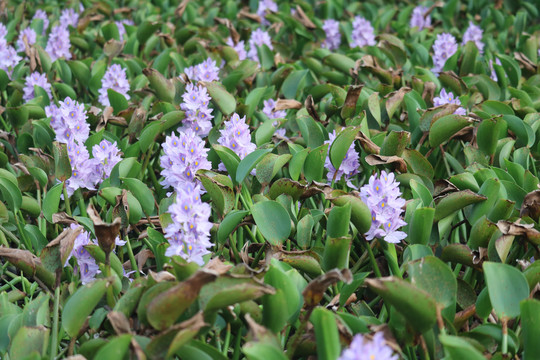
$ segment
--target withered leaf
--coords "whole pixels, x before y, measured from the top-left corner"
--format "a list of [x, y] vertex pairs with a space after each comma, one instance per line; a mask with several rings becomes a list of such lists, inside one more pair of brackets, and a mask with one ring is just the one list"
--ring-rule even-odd
[[216, 17], [214, 20], [216, 23], [224, 25], [228, 28], [229, 31], [234, 44], [235, 46], [240, 40], [240, 36], [233, 24], [229, 19]]
[[338, 282], [339, 281], [343, 281], [348, 284], [352, 282], [352, 272], [348, 269], [339, 270], [337, 269], [333, 269], [311, 281], [306, 287], [303, 292], [304, 299], [307, 307], [309, 308], [317, 306], [322, 299], [325, 292], [328, 287]]
[[296, 12], [294, 16], [294, 17], [298, 19], [302, 25], [309, 29], [317, 29], [316, 25], [312, 22], [299, 5], [297, 5], [296, 8]]
[[273, 111], [285, 110], [290, 109], [300, 109], [303, 107], [302, 103], [298, 102], [297, 100], [287, 99], [278, 99], [274, 107]]
[[66, 212], [60, 212], [52, 215], [52, 222], [55, 224], [69, 225], [78, 223], [73, 217], [68, 215]]
[[378, 165], [384, 165], [393, 164], [399, 172], [403, 173], [407, 172], [407, 166], [405, 161], [401, 157], [395, 156], [385, 156], [373, 154], [366, 156], [365, 160], [368, 164], [373, 166]]
[[308, 113], [315, 121], [320, 122], [321, 122], [320, 118], [318, 115], [318, 114], [315, 109], [314, 101], [312, 95], [308, 95], [306, 99], [304, 104]]
[[121, 227], [121, 219], [118, 217], [115, 218], [111, 224], [108, 224], [102, 221], [102, 220], [98, 213], [92, 204], [89, 204], [87, 211], [89, 217], [94, 224], [94, 228], [95, 232], [100, 248], [105, 252], [107, 256], [114, 249], [115, 245], [115, 240], [118, 234]]
[[46, 246], [42, 251], [40, 258], [44, 266], [51, 271], [54, 272], [58, 269], [63, 267], [72, 251], [74, 244], [74, 242], [78, 235], [82, 232], [83, 228], [80, 226], [74, 229], [67, 228], [57, 237]]
[[520, 217], [529, 217], [536, 221], [538, 221], [540, 217], [540, 190], [535, 190], [525, 195], [520, 211]]
[[107, 318], [113, 327], [113, 328], [118, 335], [127, 334], [131, 332], [131, 328], [129, 322], [124, 313], [116, 311], [112, 311], [107, 314]]
[[380, 147], [377, 145], [366, 136], [363, 132], [359, 131], [355, 138], [355, 140], [359, 140], [361, 145], [364, 150], [365, 151], [370, 154], [379, 154], [380, 152]]
[[498, 228], [503, 234], [503, 235], [524, 236], [532, 243], [536, 245], [540, 245], [540, 232], [534, 228], [534, 224], [520, 224], [517, 222], [513, 223], [508, 221], [501, 220], [496, 223]]

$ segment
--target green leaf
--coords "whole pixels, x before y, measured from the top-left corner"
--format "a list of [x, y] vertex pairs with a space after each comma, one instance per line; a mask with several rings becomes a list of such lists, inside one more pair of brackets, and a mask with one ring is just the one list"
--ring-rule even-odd
[[62, 315], [62, 326], [66, 332], [71, 337], [76, 337], [83, 326], [87, 318], [99, 302], [105, 293], [110, 281], [106, 279], [100, 279], [94, 281], [79, 288], [67, 301], [63, 308]]
[[50, 330], [43, 326], [32, 327], [26, 326], [22, 326], [16, 333], [11, 342], [9, 353], [10, 359], [16, 360], [23, 359], [31, 359], [33, 354], [38, 354], [37, 359], [39, 359], [46, 354], [49, 340], [49, 334]]
[[248, 360], [286, 360], [288, 359], [285, 355], [282, 350], [273, 345], [259, 342], [248, 342], [243, 346], [242, 350], [246, 356]]
[[142, 208], [144, 213], [149, 216], [153, 213], [155, 206], [155, 200], [151, 190], [150, 190], [146, 184], [139, 180], [134, 178], [120, 178], [123, 182], [139, 202]]
[[432, 147], [436, 147], [445, 142], [449, 140], [452, 135], [453, 135], [463, 128], [469, 125], [469, 121], [465, 118], [461, 116], [457, 115], [447, 115], [437, 120], [437, 121], [432, 124], [429, 133], [429, 142]]
[[311, 150], [307, 148], [301, 150], [294, 154], [289, 163], [289, 173], [291, 177], [291, 179], [297, 181], [299, 178], [303, 170], [305, 161], [310, 151]]
[[129, 334], [124, 334], [118, 336], [114, 338], [106, 344], [99, 349], [95, 356], [96, 359], [123, 359], [128, 352], [133, 335]]
[[64, 184], [60, 183], [53, 186], [47, 193], [44, 198], [42, 206], [43, 214], [46, 220], [52, 223], [52, 215], [58, 212], [59, 205], [62, 192]]
[[465, 190], [457, 192], [451, 193], [442, 198], [435, 206], [435, 220], [438, 221], [467, 206], [476, 203], [487, 200], [487, 197], [474, 193], [469, 190]]
[[146, 125], [141, 133], [139, 138], [139, 142], [140, 148], [142, 152], [146, 152], [150, 146], [154, 144], [156, 139], [157, 135], [180, 123], [184, 118], [184, 111], [171, 111], [164, 115], [160, 120], [152, 122]]
[[495, 152], [499, 138], [500, 131], [504, 128], [504, 121], [500, 118], [490, 118], [482, 121], [478, 127], [477, 132], [477, 142], [479, 149], [488, 155], [493, 155]]
[[328, 149], [328, 144], [324, 144], [320, 146], [310, 151], [310, 152], [306, 158], [304, 165], [304, 174], [307, 181], [322, 181], [325, 166], [324, 166], [327, 155]]
[[436, 301], [426, 292], [401, 279], [394, 277], [384, 277], [386, 278], [366, 279], [365, 282], [373, 291], [382, 297], [385, 302], [395, 307], [399, 312], [418, 333], [422, 333], [432, 328], [436, 321]]
[[537, 341], [540, 337], [540, 301], [533, 299], [526, 299], [520, 303], [521, 321], [521, 328], [523, 332], [523, 346], [524, 350], [523, 355], [523, 360], [533, 360], [537, 358], [540, 353], [540, 342]]
[[347, 56], [342, 54], [336, 53], [332, 53], [324, 58], [324, 63], [344, 73], [350, 77], [350, 70], [355, 68], [355, 61]]
[[451, 359], [460, 359], [481, 360], [486, 359], [476, 348], [463, 338], [462, 337], [440, 334], [439, 339], [444, 348]]
[[410, 142], [410, 133], [405, 131], [390, 131], [388, 135], [385, 138], [380, 151], [380, 155], [387, 156], [393, 156], [391, 155], [401, 156], [403, 152], [406, 147]]
[[276, 201], [268, 200], [270, 201], [264, 201], [254, 204], [251, 210], [255, 223], [265, 239], [272, 245], [277, 245], [282, 243], [289, 237], [291, 230], [291, 219], [286, 209], [281, 204]]
[[330, 148], [329, 154], [331, 162], [335, 169], [339, 170], [339, 168], [345, 157], [359, 130], [358, 128], [345, 128], [337, 135]]
[[212, 149], [214, 149], [225, 166], [226, 169], [234, 184], [237, 185], [236, 179], [237, 169], [240, 163], [240, 159], [237, 154], [230, 149], [224, 146], [215, 144]]
[[21, 208], [22, 202], [23, 200], [21, 192], [17, 185], [7, 179], [2, 177], [0, 180], [0, 191], [4, 200], [6, 201], [9, 208], [11, 210], [15, 213]]
[[336, 320], [334, 314], [328, 310], [320, 307], [317, 307], [313, 312], [310, 319], [314, 327], [316, 340], [317, 358], [321, 360], [336, 360], [341, 351], [339, 336]]
[[216, 82], [204, 82], [209, 94], [212, 98], [212, 102], [216, 105], [223, 114], [228, 115], [232, 114], [236, 108], [236, 100], [220, 83]]
[[220, 216], [227, 214], [235, 206], [235, 195], [232, 186], [231, 180], [227, 176], [204, 170], [200, 170], [197, 176], [200, 180], [203, 186], [210, 196], [212, 200], [212, 202]]
[[239, 162], [236, 172], [236, 183], [241, 184], [245, 178], [258, 163], [262, 160], [265, 155], [273, 150], [271, 147], [267, 149], [258, 149], [252, 152]]
[[483, 262], [483, 268], [491, 303], [498, 317], [509, 319], [519, 316], [520, 312], [520, 302], [529, 297], [529, 287], [525, 276], [516, 268], [505, 264], [490, 262]]
[[219, 226], [217, 234], [218, 244], [224, 244], [228, 237], [249, 212], [250, 211], [244, 210], [233, 210], [227, 214]]
[[370, 209], [368, 207], [359, 197], [351, 195], [343, 195], [336, 198], [331, 199], [332, 203], [336, 205], [343, 206], [347, 203], [351, 203], [351, 221], [355, 226], [357, 230], [361, 233], [366, 233], [370, 229], [371, 225], [372, 217]]
[[108, 89], [107, 91], [109, 100], [111, 105], [113, 108], [115, 114], [117, 114], [121, 111], [126, 109], [130, 106], [124, 95], [117, 92], [112, 89]]
[[302, 82], [309, 72], [306, 68], [305, 70], [296, 70], [290, 73], [288, 77], [284, 81], [281, 87], [281, 91], [286, 99], [295, 99], [298, 92], [298, 90], [301, 86]]
[[417, 244], [428, 245], [430, 238], [433, 225], [433, 221], [435, 216], [435, 209], [428, 207], [422, 207], [416, 209], [413, 214], [409, 226], [408, 237], [408, 241], [412, 244]]

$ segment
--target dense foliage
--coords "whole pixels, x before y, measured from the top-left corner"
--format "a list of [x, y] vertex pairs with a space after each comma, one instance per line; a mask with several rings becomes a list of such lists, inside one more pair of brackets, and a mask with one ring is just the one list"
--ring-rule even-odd
[[347, 1], [184, 1], [153, 0], [42, 2], [6, 0], [0, 3], [0, 351], [1, 359], [213, 359], [495, 359], [540, 357], [540, 233], [540, 194], [537, 167], [540, 152], [540, 12], [534, 2], [502, 0], [429, 2]]

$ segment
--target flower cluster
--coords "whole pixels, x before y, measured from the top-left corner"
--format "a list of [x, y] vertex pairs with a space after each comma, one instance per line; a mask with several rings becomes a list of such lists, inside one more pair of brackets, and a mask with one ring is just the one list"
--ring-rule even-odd
[[210, 58], [208, 58], [200, 64], [193, 66], [184, 69], [184, 73], [188, 76], [188, 78], [194, 81], [206, 81], [210, 82], [219, 80], [219, 72], [220, 68], [217, 66], [215, 61]]
[[171, 257], [175, 255], [179, 256], [190, 262], [194, 262], [200, 265], [204, 264], [203, 256], [210, 253], [209, 248], [213, 245], [209, 240], [210, 229], [212, 228], [212, 224], [209, 220], [211, 209], [209, 204], [202, 202], [200, 196], [201, 190], [198, 185], [191, 183], [185, 183], [182, 187], [177, 189], [176, 202], [169, 206], [168, 211], [171, 215], [173, 222], [166, 227], [164, 232], [166, 237], [169, 241], [170, 246], [166, 250], [165, 255]]
[[269, 34], [261, 29], [256, 29], [251, 35], [249, 42], [249, 50], [247, 54], [248, 58], [254, 61], [259, 62], [257, 50], [258, 46], [266, 45], [271, 51], [273, 48]]
[[353, 21], [352, 25], [353, 27], [351, 37], [352, 41], [350, 45], [352, 49], [353, 48], [358, 47], [363, 47], [367, 45], [372, 46], [376, 44], [374, 32], [374, 29], [371, 24], [370, 21], [360, 16], [356, 16]]
[[393, 350], [385, 342], [382, 332], [378, 332], [373, 337], [372, 341], [369, 340], [361, 334], [358, 334], [354, 336], [349, 348], [344, 350], [338, 360], [395, 360], [399, 359], [397, 355], [393, 355]]
[[236, 46], [231, 37], [227, 37], [226, 44], [231, 47], [237, 52], [239, 60], [241, 61], [246, 59], [247, 58], [247, 54], [245, 48], [245, 44], [243, 40], [237, 42]]
[[[256, 145], [251, 142], [251, 136], [249, 128], [245, 121], [246, 117], [241, 118], [237, 113], [234, 113], [229, 121], [224, 122], [225, 128], [219, 131], [221, 135], [218, 141], [218, 143], [232, 150], [242, 159], [248, 154], [252, 152], [256, 149]], [[225, 170], [223, 164], [220, 164], [220, 170]]]
[[422, 6], [417, 6], [413, 10], [410, 22], [410, 28], [417, 27], [419, 31], [430, 26], [431, 24], [431, 16], [426, 14], [429, 9], [429, 8]]
[[56, 140], [67, 144], [67, 150], [72, 170], [72, 176], [67, 180], [66, 187], [69, 195], [80, 188], [94, 189], [101, 181], [109, 176], [112, 169], [121, 159], [119, 150], [116, 143], [112, 144], [106, 140], [102, 140], [100, 144], [92, 147], [92, 159], [84, 143], [88, 139], [90, 128], [89, 124], [86, 122], [87, 116], [83, 105], [67, 97], [64, 101], [60, 101], [60, 108], [53, 104], [45, 108], [46, 115], [52, 119], [50, 123], [56, 134]]
[[475, 25], [471, 22], [469, 22], [469, 26], [465, 32], [463, 38], [462, 45], [466, 45], [465, 44], [470, 41], [474, 43], [478, 49], [480, 54], [484, 53], [483, 52], [484, 44], [482, 41], [483, 31], [480, 27]]
[[176, 190], [184, 188], [186, 184], [191, 184], [195, 183], [195, 175], [198, 170], [202, 169], [211, 170], [211, 164], [207, 159], [207, 155], [208, 149], [204, 147], [205, 143], [192, 129], [186, 129], [177, 136], [173, 133], [169, 136], [167, 136], [165, 141], [162, 145], [164, 152], [160, 159], [162, 170], [161, 174], [164, 178], [162, 184], [166, 187], [171, 187]]
[[120, 42], [124, 40], [124, 36], [126, 33], [125, 26], [123, 25], [129, 25], [133, 26], [134, 24], [133, 20], [127, 19], [123, 19], [119, 21], [115, 21], [119, 34], [120, 38]]
[[322, 28], [326, 35], [326, 39], [322, 42], [322, 47], [331, 50], [335, 50], [340, 47], [341, 41], [341, 34], [339, 28], [339, 22], [333, 19], [328, 19], [323, 22]]
[[194, 85], [190, 83], [186, 87], [185, 92], [182, 96], [183, 102], [180, 106], [185, 113], [185, 117], [183, 121], [184, 128], [191, 129], [197, 134], [202, 137], [207, 136], [213, 126], [211, 120], [213, 119], [212, 110], [209, 106], [209, 102], [211, 99], [205, 87]]
[[350, 146], [337, 172], [330, 159], [330, 149], [337, 136], [335, 129], [333, 132], [329, 134], [329, 140], [325, 141], [325, 144], [329, 144], [327, 156], [325, 162], [325, 166], [328, 170], [327, 177], [328, 182], [332, 183], [335, 175], [335, 181], [339, 181], [343, 177], [346, 181], [348, 186], [352, 188], [356, 188], [350, 181], [351, 178], [358, 173], [359, 167], [360, 165], [359, 160], [359, 156], [358, 152], [354, 149], [354, 141]]
[[71, 59], [72, 56], [70, 52], [71, 42], [70, 44], [69, 32], [66, 26], [61, 25], [57, 25], [52, 28], [45, 50], [53, 62], [57, 59], [63, 57], [67, 60]]
[[44, 89], [48, 95], [49, 99], [52, 99], [51, 86], [48, 82], [46, 74], [41, 74], [38, 72], [34, 72], [25, 78], [25, 86], [23, 89], [24, 94], [23, 95], [23, 100], [28, 101], [35, 97], [34, 89], [35, 84], [36, 85]]
[[433, 56], [433, 60], [434, 68], [431, 70], [436, 74], [441, 72], [446, 62], [450, 57], [456, 53], [458, 46], [455, 38], [451, 34], [447, 33], [441, 33], [443, 34], [438, 34], [433, 46], [434, 55]]
[[5, 38], [7, 35], [7, 28], [0, 22], [0, 69], [6, 71], [6, 72], [10, 78], [14, 67], [19, 63], [22, 58], [16, 54], [17, 52], [13, 46], [8, 45], [7, 41]]
[[366, 239], [371, 240], [374, 238], [381, 238], [390, 243], [398, 243], [408, 235], [398, 229], [407, 224], [400, 218], [403, 211], [402, 207], [405, 205], [405, 200], [400, 197], [399, 182], [396, 181], [393, 173], [388, 174], [382, 170], [380, 177], [373, 175], [369, 178], [369, 183], [363, 186], [360, 190], [360, 196], [363, 202], [370, 208], [372, 217], [372, 226], [366, 234]]
[[258, 6], [257, 13], [261, 18], [261, 23], [264, 25], [268, 25], [270, 24], [268, 20], [266, 20], [266, 17], [267, 11], [273, 12], [277, 12], [278, 10], [277, 4], [272, 0], [259, 0], [259, 4]]
[[28, 27], [23, 30], [20, 33], [18, 40], [17, 39], [16, 47], [19, 52], [24, 51], [25, 51], [26, 48], [25, 44], [25, 40], [29, 47], [30, 46], [35, 44], [37, 35], [35, 31], [29, 27]]
[[45, 33], [48, 28], [49, 24], [48, 16], [46, 12], [44, 10], [38, 9], [35, 13], [32, 19], [32, 21], [35, 19], [41, 19], [43, 23], [43, 33]]
[[108, 89], [111, 89], [123, 95], [128, 101], [130, 98], [128, 92], [130, 88], [129, 83], [127, 79], [126, 73], [126, 69], [117, 64], [112, 64], [105, 73], [102, 79], [102, 86], [99, 90], [99, 99], [100, 103], [104, 106], [110, 106], [110, 102], [108, 96]]
[[[276, 106], [276, 101], [272, 99], [262, 101], [264, 105], [263, 109], [263, 113], [270, 119], [284, 119], [286, 116], [286, 110], [274, 110], [275, 104]], [[275, 134], [281, 137], [285, 137], [286, 129], [282, 128], [276, 130]], [[275, 121], [272, 126], [276, 127], [279, 126], [279, 122]]]
[[[454, 104], [461, 105], [459, 98], [455, 97], [453, 93], [452, 92], [448, 92], [443, 88], [440, 93], [439, 96], [434, 98], [433, 100], [434, 106], [438, 106], [446, 104]], [[459, 115], [466, 115], [466, 111], [463, 107], [459, 107], [454, 113], [454, 114]]]
[[79, 18], [79, 14], [74, 11], [76, 10], [69, 8], [62, 10], [61, 15], [59, 20], [60, 24], [61, 24], [66, 27], [70, 25], [73, 27], [77, 27], [78, 22]]

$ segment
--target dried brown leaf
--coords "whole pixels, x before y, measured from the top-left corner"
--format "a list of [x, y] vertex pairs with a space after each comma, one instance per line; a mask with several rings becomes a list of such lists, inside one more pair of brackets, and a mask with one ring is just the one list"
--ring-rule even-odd
[[364, 150], [365, 151], [370, 154], [379, 154], [380, 152], [380, 147], [377, 145], [366, 136], [363, 132], [359, 131], [357, 135], [356, 136], [355, 140], [359, 140], [361, 145]]
[[92, 204], [89, 204], [87, 211], [89, 217], [94, 224], [94, 228], [95, 232], [100, 248], [105, 252], [107, 256], [114, 249], [115, 245], [115, 240], [118, 234], [121, 227], [121, 218], [116, 217], [111, 224], [104, 223], [96, 210]]
[[520, 211], [520, 217], [529, 217], [536, 221], [538, 221], [540, 217], [540, 190], [535, 190], [525, 195]]
[[273, 111], [285, 110], [290, 109], [300, 109], [303, 107], [302, 103], [298, 102], [297, 100], [287, 99], [278, 99], [274, 107]]
[[314, 101], [312, 95], [308, 95], [305, 101], [304, 105], [309, 114], [315, 121], [320, 122], [321, 122], [321, 120], [315, 108]]
[[352, 282], [352, 272], [348, 269], [339, 270], [337, 269], [333, 269], [311, 281], [306, 287], [302, 293], [304, 297], [305, 303], [308, 308], [314, 307], [318, 305], [322, 299], [324, 294], [329, 286], [334, 284], [339, 281], [343, 281], [348, 284]]
[[407, 172], [407, 166], [405, 161], [401, 158], [397, 156], [386, 156], [371, 154], [366, 157], [365, 160], [368, 164], [373, 166], [378, 165], [384, 165], [393, 164], [399, 172], [403, 173]]
[[131, 328], [129, 322], [124, 313], [116, 311], [112, 311], [107, 314], [107, 317], [113, 328], [118, 335], [127, 334], [131, 333]]
[[235, 46], [240, 40], [240, 36], [233, 24], [229, 19], [216, 17], [215, 19], [214, 17], [214, 21], [219, 24], [225, 25], [229, 31], [234, 44]]
[[297, 5], [296, 8], [296, 12], [294, 16], [295, 18], [299, 20], [302, 25], [309, 29], [317, 29], [316, 25], [312, 22], [299, 5]]

